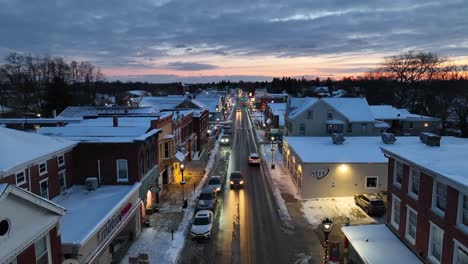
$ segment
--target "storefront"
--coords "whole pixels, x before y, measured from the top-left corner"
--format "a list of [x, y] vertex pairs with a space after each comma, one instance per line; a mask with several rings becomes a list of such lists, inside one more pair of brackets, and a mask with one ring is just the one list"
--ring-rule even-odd
[[101, 186], [97, 189], [88, 191], [85, 186], [74, 186], [67, 191], [68, 193], [54, 198], [53, 201], [67, 209], [66, 215], [62, 218], [62, 251], [65, 259], [74, 259], [82, 263], [104, 263], [119, 262], [123, 257], [128, 244], [140, 234], [141, 228], [141, 218], [142, 201], [139, 196], [140, 182], [133, 185], [107, 186]]

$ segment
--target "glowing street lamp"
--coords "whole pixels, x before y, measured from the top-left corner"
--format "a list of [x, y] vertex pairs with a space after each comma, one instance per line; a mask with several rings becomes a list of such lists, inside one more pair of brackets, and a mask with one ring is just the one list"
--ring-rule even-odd
[[271, 148], [272, 156], [271, 165], [271, 169], [275, 169], [274, 158], [274, 150], [275, 152], [274, 143], [275, 137], [273, 136], [269, 139], [271, 139]]
[[325, 218], [322, 222], [322, 230], [325, 236], [324, 249], [324, 264], [328, 263], [329, 258], [328, 247], [328, 238], [329, 234], [331, 231], [333, 226], [333, 222], [331, 219], [327, 218]]
[[183, 200], [182, 198], [183, 203], [182, 208], [187, 208], [187, 201], [185, 197], [184, 186], [186, 182], [185, 183], [184, 176], [184, 171], [185, 167], [184, 163], [181, 163], [180, 166], [180, 168], [182, 179], [180, 183], [182, 187], [182, 196]]

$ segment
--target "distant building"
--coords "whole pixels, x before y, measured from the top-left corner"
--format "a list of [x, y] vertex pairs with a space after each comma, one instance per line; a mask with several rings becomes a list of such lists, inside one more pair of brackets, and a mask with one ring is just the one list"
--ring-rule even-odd
[[0, 184], [0, 263], [47, 263], [58, 264], [62, 263], [62, 256], [60, 219], [65, 213], [65, 209], [20, 187], [10, 184]]
[[[439, 146], [430, 146], [435, 142], [430, 140], [423, 143], [418, 140], [414, 140], [410, 142], [396, 142], [395, 144], [382, 146], [382, 150], [388, 158], [388, 179], [387, 224], [406, 246], [428, 263], [468, 263], [468, 140], [451, 137], [441, 137]], [[437, 137], [433, 137], [436, 142]]]

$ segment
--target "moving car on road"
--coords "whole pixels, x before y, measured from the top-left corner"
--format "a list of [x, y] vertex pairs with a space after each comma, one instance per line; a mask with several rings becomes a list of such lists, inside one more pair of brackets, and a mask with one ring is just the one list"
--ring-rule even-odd
[[238, 107], [237, 112], [240, 113], [241, 111], [240, 107], [239, 109]]
[[201, 192], [199, 198], [199, 199], [196, 210], [214, 210], [214, 209], [216, 205], [217, 198], [216, 197], [216, 190], [214, 190], [209, 186], [205, 186]]
[[243, 188], [244, 186], [244, 179], [240, 171], [232, 171], [230, 177], [230, 188], [233, 189], [234, 187], [238, 187]]
[[221, 145], [229, 145], [230, 143], [230, 141], [229, 136], [224, 135], [222, 136], [220, 141]]
[[357, 195], [357, 194], [354, 196], [355, 204], [359, 206], [369, 215], [379, 215], [384, 214], [386, 210], [385, 205], [382, 199], [379, 195], [375, 194], [369, 194], [365, 193], [363, 194]]
[[259, 156], [257, 153], [250, 153], [248, 163], [249, 161], [249, 165], [260, 165], [261, 161], [260, 157]]
[[208, 186], [215, 190], [217, 191], [215, 192], [220, 192], [222, 188], [221, 177], [222, 176], [211, 176], [208, 182]]
[[213, 212], [209, 210], [201, 210], [196, 213], [194, 221], [192, 222], [191, 233], [191, 237], [194, 238], [210, 238], [213, 226]]

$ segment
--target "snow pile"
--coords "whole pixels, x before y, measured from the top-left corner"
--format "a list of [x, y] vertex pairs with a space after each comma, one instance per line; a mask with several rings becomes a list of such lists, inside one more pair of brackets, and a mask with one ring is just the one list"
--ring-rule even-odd
[[372, 218], [367, 215], [363, 210], [354, 203], [354, 197], [335, 197], [333, 198], [318, 198], [314, 199], [304, 200], [302, 206], [302, 210], [306, 218], [311, 225], [318, 227], [323, 219], [326, 218], [336, 219], [340, 218], [344, 219], [348, 216], [351, 225], [370, 224], [374, 224], [378, 222], [377, 219]]

